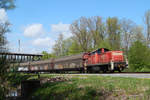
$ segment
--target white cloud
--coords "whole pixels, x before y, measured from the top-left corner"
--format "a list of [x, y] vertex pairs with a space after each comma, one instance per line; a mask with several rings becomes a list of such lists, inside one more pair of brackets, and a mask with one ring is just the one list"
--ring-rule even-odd
[[40, 49], [34, 48], [24, 47], [24, 49], [22, 49], [20, 53], [35, 54], [41, 54], [42, 51]]
[[8, 19], [6, 11], [4, 9], [0, 9], [0, 22], [4, 23], [4, 22], [8, 21]]
[[70, 37], [71, 35], [70, 29], [69, 31], [70, 24], [64, 24], [60, 22], [61, 23], [56, 24], [52, 24], [51, 27], [51, 33], [56, 34], [62, 34], [66, 37]]
[[50, 39], [52, 38], [46, 37], [44, 38], [38, 38], [34, 40], [32, 44], [35, 46], [41, 47], [45, 47], [49, 48], [50, 47], [54, 44], [54, 40]]
[[25, 42], [24, 44], [23, 42], [20, 48], [20, 51], [19, 48], [15, 43], [11, 43], [7, 44], [9, 45], [9, 51], [15, 53], [21, 53], [34, 54], [41, 54], [42, 51], [49, 51], [49, 49], [45, 47], [44, 48], [38, 47], [40, 48], [36, 47], [34, 47], [33, 45], [29, 45], [31, 46], [28, 45], [32, 43]]
[[36, 37], [42, 34], [44, 34], [44, 32], [43, 25], [41, 24], [34, 24], [27, 26], [24, 30], [24, 35], [28, 37]]
[[[37, 53], [41, 53], [43, 51], [51, 52], [52, 50], [52, 48], [55, 42], [55, 39], [56, 41], [58, 36], [61, 32], [63, 34], [66, 39], [67, 37], [71, 36], [71, 33], [69, 29], [70, 25], [71, 24], [62, 24], [64, 23], [53, 24], [51, 25], [51, 29], [50, 31], [51, 34], [46, 34], [50, 32], [45, 32], [43, 25], [39, 23], [37, 24], [33, 24], [29, 25], [24, 28], [24, 31], [22, 35], [26, 36], [27, 37], [34, 37], [29, 39], [28, 39], [24, 37], [22, 41], [24, 42], [22, 43], [21, 41], [21, 45], [20, 52], [23, 53], [33, 53], [33, 54]], [[11, 51], [14, 52], [18, 52], [18, 45], [16, 40], [15, 42], [13, 43], [17, 45], [11, 46], [10, 47]]]

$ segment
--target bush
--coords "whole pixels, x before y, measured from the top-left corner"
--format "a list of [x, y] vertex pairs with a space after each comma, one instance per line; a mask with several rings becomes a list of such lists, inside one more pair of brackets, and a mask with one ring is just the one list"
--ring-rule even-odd
[[4, 93], [3, 95], [4, 92], [1, 86], [0, 89], [0, 100], [3, 100], [4, 98]]
[[145, 71], [147, 70], [145, 69], [150, 69], [150, 61], [149, 63], [150, 59], [150, 51], [148, 47], [143, 43], [139, 41], [135, 41], [137, 42], [134, 42], [130, 48], [128, 55], [129, 64], [131, 72], [132, 71], [136, 71], [134, 72], [138, 71], [142, 71], [140, 70]]

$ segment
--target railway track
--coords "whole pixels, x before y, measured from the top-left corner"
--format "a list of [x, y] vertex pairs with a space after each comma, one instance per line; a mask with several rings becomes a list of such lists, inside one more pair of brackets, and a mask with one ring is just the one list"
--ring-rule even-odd
[[115, 72], [113, 73], [101, 73], [104, 74], [150, 74], [150, 72]]
[[53, 73], [46, 71], [16, 71], [19, 73], [23, 72], [24, 73], [35, 73], [48, 74], [84, 74], [82, 75], [87, 74], [94, 74], [92, 75], [97, 74], [150, 74], [150, 72], [115, 72], [111, 73], [113, 72], [100, 73], [78, 73], [80, 72], [74, 73]]
[[[116, 73], [118, 72], [114, 73], [84, 73], [80, 74], [82, 73], [67, 74], [62, 74], [67, 76], [70, 75], [79, 75], [83, 76], [81, 75], [86, 76], [107, 76], [116, 77], [120, 77], [133, 78], [139, 78], [146, 79], [150, 79], [150, 72], [126, 72], [118, 73], [120, 72]], [[55, 75], [63, 75], [61, 74], [52, 74]]]
[[[150, 79], [150, 72], [123, 72], [119, 73], [121, 72], [107, 73], [40, 73], [42, 72], [38, 73], [39, 72], [35, 73], [34, 71], [34, 75], [36, 75], [37, 74], [39, 78], [40, 76], [40, 74], [45, 74], [62, 76], [63, 74], [63, 76], [67, 76], [71, 75], [76, 76], [80, 75], [80, 76], [84, 75], [82, 76], [104, 76], [119, 77], [124, 77], [129, 78], [127, 77], [135, 78]], [[26, 72], [23, 73], [30, 73], [26, 71]]]

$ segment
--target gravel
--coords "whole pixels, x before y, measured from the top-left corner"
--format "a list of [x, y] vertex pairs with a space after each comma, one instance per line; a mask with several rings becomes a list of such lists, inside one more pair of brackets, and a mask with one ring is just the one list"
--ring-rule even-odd
[[[130, 74], [126, 73], [120, 73], [122, 74], [116, 73], [117, 74], [114, 73], [110, 74], [109, 72], [108, 74], [106, 73], [104, 74], [62, 74], [68, 76], [70, 75], [71, 76], [77, 75], [81, 75], [85, 76], [83, 75], [95, 76], [93, 75], [100, 76], [105, 76], [118, 77], [127, 77], [140, 78], [146, 78], [150, 79], [150, 74], [140, 74], [142, 73], [138, 74], [140, 73], [135, 74], [131, 73], [133, 74], [128, 73]], [[55, 75], [57, 75], [56, 73]], [[60, 75], [62, 75], [61, 73]]]

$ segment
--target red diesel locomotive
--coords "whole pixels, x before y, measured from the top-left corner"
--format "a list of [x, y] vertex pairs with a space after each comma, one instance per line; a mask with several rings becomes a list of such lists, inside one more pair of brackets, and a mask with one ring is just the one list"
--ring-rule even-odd
[[108, 72], [106, 71], [112, 72], [116, 71], [116, 70], [120, 72], [127, 67], [127, 61], [125, 61], [122, 51], [109, 51], [109, 50], [105, 48], [101, 48], [96, 50], [95, 51], [86, 53], [82, 53], [77, 55], [68, 56], [60, 58], [44, 60], [42, 61], [35, 61], [31, 62], [23, 63], [20, 64], [20, 67], [27, 68], [29, 69], [25, 71], [38, 72], [36, 71], [43, 72], [63, 72], [72, 71], [89, 72], [87, 73], [103, 71], [104, 72]]
[[85, 67], [87, 71], [91, 72], [92, 71], [101, 71], [105, 72], [108, 71], [112, 72], [116, 70], [120, 72], [129, 65], [127, 65], [127, 61], [125, 61], [123, 54], [123, 52], [121, 51], [109, 51], [109, 50], [105, 48], [101, 48], [89, 53], [85, 53], [83, 57], [84, 59], [84, 63], [86, 67]]

